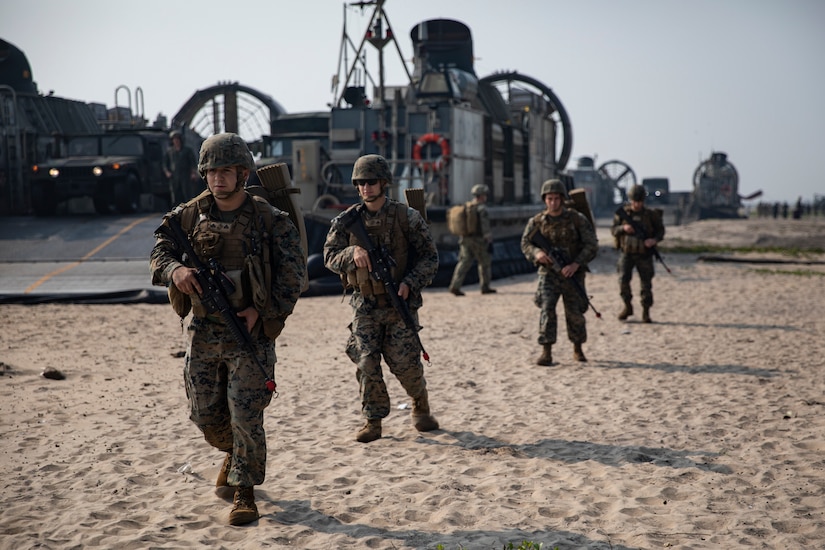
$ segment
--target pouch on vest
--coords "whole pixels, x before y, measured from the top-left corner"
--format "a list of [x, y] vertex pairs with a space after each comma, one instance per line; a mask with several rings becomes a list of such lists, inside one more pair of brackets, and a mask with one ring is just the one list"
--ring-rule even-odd
[[178, 289], [174, 283], [170, 283], [167, 289], [169, 302], [177, 315], [182, 318], [186, 317], [192, 309], [192, 303], [189, 296]]

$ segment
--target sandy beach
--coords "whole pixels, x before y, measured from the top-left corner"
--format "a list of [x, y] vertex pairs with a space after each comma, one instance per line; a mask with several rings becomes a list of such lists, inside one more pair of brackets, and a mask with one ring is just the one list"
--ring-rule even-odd
[[[426, 370], [432, 408], [443, 429], [420, 435], [409, 423], [409, 400], [396, 380], [386, 372], [393, 405], [382, 439], [366, 445], [353, 441], [361, 422], [354, 368], [343, 352], [351, 310], [341, 296], [301, 298], [279, 341], [276, 374], [280, 395], [265, 412], [269, 447], [266, 482], [255, 489], [261, 520], [240, 528], [226, 524], [230, 505], [213, 494], [222, 455], [207, 445], [188, 417], [182, 378], [183, 337], [179, 320], [168, 305], [4, 304], [0, 334], [0, 549], [160, 548], [433, 549], [497, 549], [526, 540], [562, 549], [824, 548], [825, 536], [825, 254], [784, 255], [774, 249], [825, 247], [825, 219], [813, 220], [709, 220], [669, 229], [661, 249], [672, 275], [657, 266], [652, 324], [615, 319], [620, 308], [614, 251], [604, 227], [599, 230], [601, 250], [586, 284], [601, 320], [588, 311], [587, 363], [574, 363], [562, 321], [552, 367], [536, 366], [538, 310], [533, 304], [535, 273], [494, 281], [498, 294], [481, 296], [477, 285], [464, 287], [467, 297], [454, 297], [442, 288], [425, 291], [421, 338], [433, 362]], [[667, 246], [698, 243], [738, 247], [772, 247], [772, 251], [729, 254], [727, 259], [776, 261], [703, 261], [701, 254], [669, 253]], [[41, 376], [49, 366], [66, 374], [63, 381]]]

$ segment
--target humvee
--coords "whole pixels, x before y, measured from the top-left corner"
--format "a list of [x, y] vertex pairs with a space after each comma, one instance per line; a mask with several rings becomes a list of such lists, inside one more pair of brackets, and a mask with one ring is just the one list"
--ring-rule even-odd
[[45, 216], [55, 215], [59, 204], [73, 198], [91, 197], [95, 209], [99, 214], [117, 213], [128, 214], [139, 210], [141, 205], [141, 195], [149, 194], [153, 205], [160, 199], [160, 205], [168, 205], [170, 197], [169, 185], [163, 170], [163, 159], [168, 143], [168, 133], [162, 130], [142, 129], [138, 130], [115, 130], [96, 135], [69, 136], [63, 139], [56, 157], [32, 166], [30, 174], [30, 197], [32, 209], [36, 215]]

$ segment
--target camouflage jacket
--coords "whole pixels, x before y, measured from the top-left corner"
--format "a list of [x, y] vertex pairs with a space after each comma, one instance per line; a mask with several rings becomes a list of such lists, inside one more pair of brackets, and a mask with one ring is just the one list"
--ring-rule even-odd
[[[237, 224], [245, 213], [255, 221], [242, 231], [242, 246], [246, 254], [253, 254], [262, 258], [269, 257], [269, 294], [266, 298], [266, 307], [258, 311], [263, 322], [273, 321], [282, 327], [285, 320], [292, 312], [301, 292], [306, 270], [306, 266], [299, 233], [287, 214], [273, 207], [262, 199], [250, 196], [241, 208], [241, 212], [231, 224]], [[161, 225], [155, 232], [156, 242], [151, 253], [150, 264], [153, 285], [172, 286], [171, 274], [176, 268], [184, 265], [182, 258], [183, 252], [169, 236], [168, 217], [175, 216], [182, 220], [193, 220], [204, 216], [209, 219], [220, 223], [211, 195], [207, 192], [176, 208], [165, 216]], [[215, 258], [223, 264], [221, 244], [217, 243], [213, 247], [216, 251]], [[191, 236], [191, 223], [183, 222], [181, 227]], [[207, 262], [210, 258], [198, 251], [201, 262]], [[200, 244], [193, 243], [193, 247], [197, 252]], [[243, 293], [251, 292], [244, 284]], [[264, 252], [263, 246], [268, 246], [268, 254]], [[242, 280], [248, 281], [248, 272]], [[252, 302], [251, 297], [247, 297], [247, 303]]]
[[[598, 242], [594, 228], [583, 214], [571, 209], [564, 208], [562, 214], [555, 217], [551, 216], [545, 211], [535, 216], [528, 221], [521, 239], [521, 249], [527, 260], [536, 263], [536, 254], [541, 249], [530, 242], [530, 237], [535, 228], [539, 230], [554, 246], [562, 249], [572, 262], [578, 263], [585, 271], [590, 261], [594, 259], [598, 251]], [[539, 273], [545, 274], [552, 270], [548, 266], [539, 265]]]
[[[629, 204], [622, 208], [629, 214], [632, 219], [644, 229], [647, 238], [654, 238], [657, 242], [663, 240], [665, 233], [665, 229], [662, 218], [661, 210], [644, 207], [639, 212], [634, 212]], [[625, 222], [618, 214], [614, 214], [611, 230], [616, 248], [630, 254], [651, 254], [650, 249], [644, 246], [644, 240], [637, 235], [625, 234], [624, 227]]]
[[[405, 283], [410, 287], [409, 308], [416, 308], [422, 305], [421, 291], [432, 282], [438, 269], [438, 252], [426, 222], [417, 210], [394, 200], [387, 199], [380, 211], [374, 214], [370, 213], [364, 207], [361, 214], [367, 226], [371, 220], [388, 218], [387, 214], [390, 209], [405, 209], [407, 223], [403, 223], [400, 216], [393, 216], [394, 224], [398, 224], [397, 228], [407, 241], [401, 248], [407, 248], [407, 258], [394, 258], [398, 264], [406, 266], [397, 283]], [[332, 222], [324, 247], [324, 264], [330, 271], [344, 276], [356, 270], [353, 255], [355, 247], [351, 242], [351, 235], [344, 227], [339, 214]], [[352, 304], [357, 307], [364, 301], [357, 289], [353, 293]], [[400, 247], [391, 243], [379, 243], [386, 245], [392, 250]]]

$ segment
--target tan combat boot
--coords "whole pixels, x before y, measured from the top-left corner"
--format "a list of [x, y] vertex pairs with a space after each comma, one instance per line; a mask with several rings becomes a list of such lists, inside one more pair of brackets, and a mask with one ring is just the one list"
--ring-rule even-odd
[[436, 419], [431, 415], [427, 390], [418, 398], [413, 400], [413, 405], [411, 413], [412, 422], [416, 430], [423, 432], [433, 431], [438, 429], [439, 425]]
[[573, 354], [574, 360], [581, 362], [586, 362], [587, 360], [583, 352], [581, 343], [574, 343], [574, 352]]
[[356, 441], [363, 443], [367, 443], [381, 438], [382, 432], [382, 423], [380, 418], [378, 419], [368, 419], [366, 423], [356, 435]]
[[618, 319], [623, 321], [627, 319], [628, 317], [633, 315], [633, 308], [631, 302], [625, 302], [624, 307], [618, 316]]
[[553, 364], [552, 357], [552, 344], [544, 344], [542, 353], [537, 360], [537, 365], [544, 366], [550, 366]]
[[254, 499], [254, 491], [253, 487], [238, 487], [235, 493], [234, 504], [229, 516], [229, 524], [235, 526], [244, 525], [256, 521], [260, 517]]
[[231, 468], [231, 453], [227, 453], [217, 477], [215, 493], [218, 497], [229, 500], [233, 498], [237, 488], [228, 485], [228, 475]]
[[650, 316], [650, 309], [648, 306], [644, 306], [643, 309], [642, 322], [645, 323], [651, 323], [652, 321], [651, 317]]

